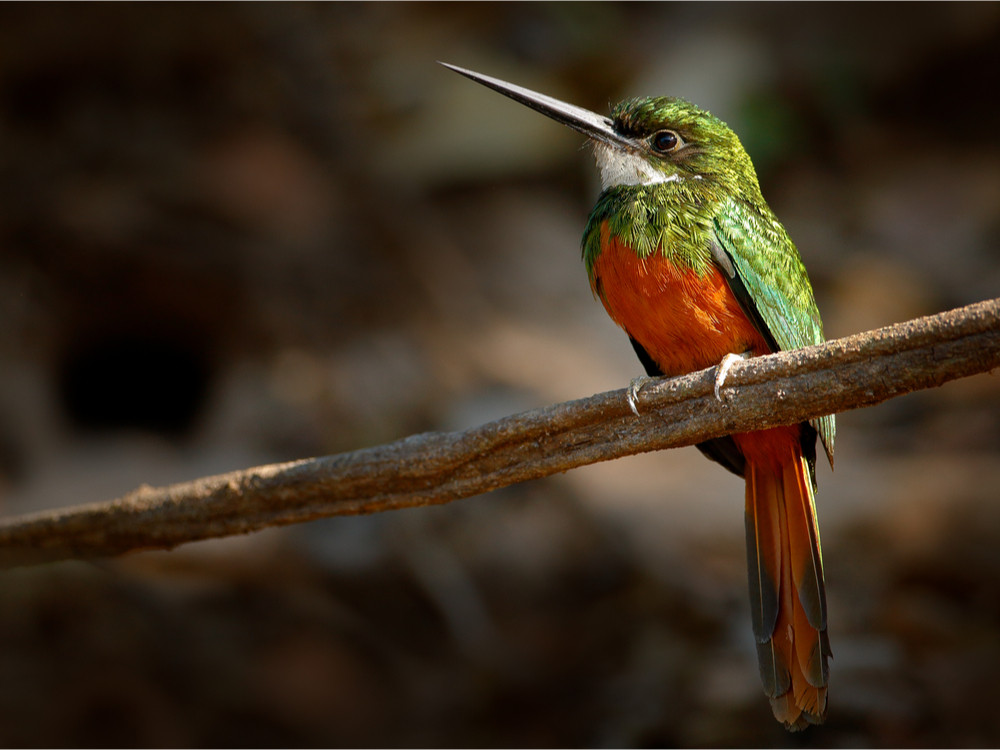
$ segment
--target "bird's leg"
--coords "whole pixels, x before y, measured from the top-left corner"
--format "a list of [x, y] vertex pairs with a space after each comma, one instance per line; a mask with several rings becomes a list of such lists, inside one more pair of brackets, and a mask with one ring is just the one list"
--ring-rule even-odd
[[717, 367], [717, 372], [714, 387], [714, 393], [717, 400], [722, 401], [721, 393], [721, 389], [728, 374], [734, 363], [747, 359], [753, 355], [748, 351], [739, 354], [727, 353], [723, 358]]
[[638, 395], [639, 391], [651, 378], [644, 376], [640, 376], [632, 379], [627, 389], [626, 396], [629, 405], [633, 413], [639, 417], [638, 404]]

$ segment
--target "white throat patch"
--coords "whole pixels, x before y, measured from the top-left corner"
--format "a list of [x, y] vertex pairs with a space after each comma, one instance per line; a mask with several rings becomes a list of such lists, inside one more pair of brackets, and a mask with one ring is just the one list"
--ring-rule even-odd
[[595, 141], [594, 146], [595, 159], [600, 170], [603, 188], [607, 189], [611, 187], [623, 185], [647, 185], [682, 181], [682, 177], [676, 173], [668, 174], [657, 169], [638, 154], [619, 150]]

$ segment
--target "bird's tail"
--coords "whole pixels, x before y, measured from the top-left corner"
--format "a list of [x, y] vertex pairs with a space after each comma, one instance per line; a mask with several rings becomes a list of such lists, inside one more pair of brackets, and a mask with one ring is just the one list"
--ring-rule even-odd
[[751, 609], [762, 682], [776, 718], [792, 731], [824, 721], [827, 701], [828, 658], [831, 654], [826, 628], [826, 602], [819, 532], [815, 510], [812, 474], [801, 448], [798, 428], [782, 428], [743, 435], [737, 440], [746, 457], [746, 523]]

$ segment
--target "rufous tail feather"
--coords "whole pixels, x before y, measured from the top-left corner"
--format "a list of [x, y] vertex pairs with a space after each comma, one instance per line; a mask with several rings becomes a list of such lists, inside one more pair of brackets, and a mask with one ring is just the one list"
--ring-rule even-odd
[[754, 633], [757, 646], [761, 678], [775, 717], [791, 730], [799, 730], [810, 724], [820, 723], [825, 719], [830, 648], [826, 628], [826, 607], [822, 561], [811, 474], [797, 440], [768, 440], [767, 451], [746, 450], [755, 433], [746, 435], [740, 442], [746, 456], [746, 519], [749, 584]]

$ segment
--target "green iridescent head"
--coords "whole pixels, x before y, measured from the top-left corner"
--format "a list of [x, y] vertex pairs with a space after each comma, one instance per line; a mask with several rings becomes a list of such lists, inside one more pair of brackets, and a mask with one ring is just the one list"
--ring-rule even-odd
[[610, 120], [613, 129], [625, 143], [608, 144], [595, 138], [595, 152], [605, 188], [620, 185], [643, 185], [706, 178], [757, 184], [752, 163], [734, 132], [723, 122], [711, 114], [682, 99], [670, 97], [647, 97], [625, 100], [614, 107]]
[[709, 113], [681, 99], [669, 97], [640, 98], [627, 100], [615, 106], [610, 118], [510, 83], [454, 66], [445, 64], [449, 68], [586, 135], [593, 144], [604, 187], [687, 183], [686, 187], [744, 193], [749, 198], [760, 194], [752, 163], [735, 134], [720, 120]]

